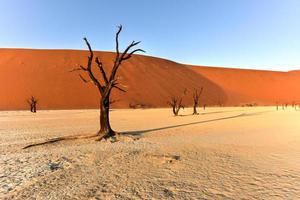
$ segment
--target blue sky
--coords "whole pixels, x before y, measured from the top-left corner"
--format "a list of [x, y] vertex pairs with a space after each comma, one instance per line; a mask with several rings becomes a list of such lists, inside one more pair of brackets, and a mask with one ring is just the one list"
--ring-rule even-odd
[[82, 37], [87, 36], [95, 50], [114, 50], [114, 36], [117, 24], [122, 24], [124, 28], [121, 37], [123, 47], [133, 39], [142, 41], [140, 46], [147, 51], [147, 55], [162, 57], [183, 63], [205, 65], [276, 70], [285, 70], [300, 69], [300, 0], [294, 0], [126, 0], [47, 0], [0, 0], [0, 48], [39, 48], [62, 49], [85, 49]]

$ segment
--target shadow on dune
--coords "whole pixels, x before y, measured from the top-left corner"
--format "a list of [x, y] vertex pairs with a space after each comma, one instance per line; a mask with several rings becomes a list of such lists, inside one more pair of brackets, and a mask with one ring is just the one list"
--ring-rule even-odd
[[155, 131], [164, 130], [174, 128], [182, 127], [192, 125], [207, 123], [219, 121], [231, 119], [242, 117], [253, 116], [260, 115], [266, 113], [273, 112], [275, 111], [259, 111], [261, 112], [249, 113], [242, 113], [237, 115], [226, 117], [219, 118], [208, 120], [201, 121], [188, 123], [181, 124], [169, 126], [162, 127], [158, 128], [150, 129], [135, 131], [123, 132], [124, 135], [138, 136], [142, 136], [143, 134]]

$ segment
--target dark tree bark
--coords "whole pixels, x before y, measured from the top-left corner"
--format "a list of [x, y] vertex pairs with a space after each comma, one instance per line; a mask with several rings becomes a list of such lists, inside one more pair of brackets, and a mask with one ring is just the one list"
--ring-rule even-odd
[[172, 111], [174, 115], [174, 116], [178, 116], [178, 114], [181, 108], [184, 109], [184, 106], [182, 104], [182, 98], [178, 98], [173, 96], [172, 98], [171, 96], [171, 100], [167, 103], [172, 107]]
[[184, 105], [182, 104], [183, 98], [187, 92], [187, 90], [185, 89], [182, 96], [181, 97], [177, 97], [173, 96], [171, 97], [170, 101], [166, 102], [172, 107], [172, 111], [174, 115], [174, 116], [178, 116], [179, 112], [181, 108], [184, 109]]
[[[99, 139], [111, 137], [115, 135], [115, 131], [113, 131], [111, 127], [109, 118], [110, 100], [110, 95], [113, 88], [115, 88], [123, 92], [126, 92], [122, 87], [118, 81], [119, 81], [116, 76], [118, 70], [123, 62], [131, 58], [134, 53], [139, 52], [146, 52], [141, 49], [132, 49], [141, 42], [134, 41], [126, 47], [126, 48], [122, 54], [119, 50], [119, 35], [122, 30], [122, 26], [119, 26], [115, 38], [116, 52], [116, 56], [113, 63], [111, 73], [108, 77], [106, 71], [104, 68], [102, 63], [98, 57], [94, 58], [94, 53], [89, 42], [88, 42], [87, 38], [83, 38], [89, 50], [89, 54], [86, 66], [81, 66], [72, 70], [73, 71], [83, 71], [88, 76], [90, 80], [88, 80], [79, 74], [80, 78], [86, 83], [91, 82], [96, 86], [100, 95], [100, 101], [99, 99], [100, 109], [100, 129], [98, 133]], [[101, 75], [101, 78], [97, 78], [92, 69], [92, 64], [94, 60]]]
[[199, 99], [203, 91], [203, 87], [202, 86], [199, 92], [196, 88], [193, 94], [193, 115], [198, 115], [199, 113], [197, 112], [197, 108], [199, 105]]
[[33, 96], [28, 100], [27, 101], [30, 107], [30, 111], [33, 113], [36, 113], [37, 110], [36, 107], [38, 100], [34, 98], [36, 97]]
[[99, 134], [102, 133], [106, 133], [107, 135], [102, 136], [107, 138], [114, 135], [115, 133], [112, 129], [110, 125], [109, 115], [110, 103], [105, 102], [101, 101], [100, 104], [100, 129]]

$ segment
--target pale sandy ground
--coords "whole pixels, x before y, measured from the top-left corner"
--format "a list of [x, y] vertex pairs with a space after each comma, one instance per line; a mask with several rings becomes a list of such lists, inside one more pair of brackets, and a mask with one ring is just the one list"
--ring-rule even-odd
[[[115, 130], [126, 132], [139, 139], [135, 140], [129, 139], [113, 143], [108, 141], [96, 142], [90, 139], [84, 140], [68, 141], [22, 150], [23, 145], [57, 136], [95, 133], [98, 128], [98, 110], [41, 111], [34, 115], [28, 112], [20, 111], [0, 112], [0, 199], [139, 199], [300, 199], [300, 111], [296, 111], [291, 108], [287, 111], [278, 111], [273, 107], [261, 107], [259, 108], [208, 108], [203, 114], [196, 116], [187, 115], [192, 110], [185, 110], [186, 116], [173, 117], [168, 109], [130, 110], [115, 110], [111, 112], [112, 125]], [[59, 165], [59, 169], [51, 170], [47, 164], [54, 163]]]

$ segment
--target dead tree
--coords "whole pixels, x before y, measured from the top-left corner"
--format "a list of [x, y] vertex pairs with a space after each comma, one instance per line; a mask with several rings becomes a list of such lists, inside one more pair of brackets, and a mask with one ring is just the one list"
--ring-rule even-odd
[[184, 109], [184, 105], [182, 104], [183, 98], [186, 94], [187, 92], [186, 88], [183, 93], [184, 94], [179, 97], [173, 96], [172, 96], [170, 100], [171, 101], [166, 102], [172, 107], [172, 111], [174, 115], [174, 116], [178, 116], [178, 114], [181, 108]]
[[203, 91], [203, 87], [202, 86], [199, 92], [196, 88], [193, 94], [193, 115], [198, 115], [199, 113], [197, 112], [197, 108], [199, 105], [199, 99]]
[[[105, 69], [99, 57], [95, 57], [94, 53], [90, 44], [86, 38], [83, 39], [89, 51], [89, 55], [87, 58], [87, 64], [84, 66], [81, 65], [77, 68], [70, 71], [72, 72], [77, 71], [81, 71], [88, 76], [88, 79], [83, 76], [84, 75], [79, 74], [79, 76], [84, 83], [93, 83], [96, 87], [100, 95], [99, 103], [100, 105], [100, 130], [96, 134], [81, 136], [83, 135], [62, 137], [51, 139], [45, 142], [29, 145], [24, 148], [55, 142], [63, 140], [70, 140], [82, 138], [86, 138], [97, 137], [97, 140], [107, 139], [116, 135], [116, 132], [111, 128], [109, 116], [110, 106], [110, 97], [111, 93], [114, 88], [119, 90], [123, 92], [127, 92], [123, 88], [119, 82], [119, 78], [117, 77], [117, 73], [119, 69], [123, 62], [132, 58], [132, 55], [138, 52], [145, 52], [144, 50], [137, 48], [136, 50], [135, 48], [140, 42], [133, 41], [127, 46], [123, 52], [120, 52], [119, 47], [119, 36], [122, 30], [122, 26], [120, 24], [116, 33], [115, 38], [116, 52], [110, 75]], [[94, 62], [98, 70], [102, 77], [97, 77], [92, 68]]]
[[174, 115], [174, 116], [178, 116], [179, 111], [181, 108], [184, 109], [184, 106], [182, 104], [182, 98], [180, 98], [172, 96], [170, 101], [167, 103], [172, 107], [172, 111]]
[[27, 101], [30, 107], [30, 111], [33, 113], [36, 113], [36, 109], [37, 111], [36, 107], [38, 100], [34, 98], [36, 97], [33, 96], [28, 100]]
[[[100, 95], [100, 100], [99, 98], [100, 106], [100, 130], [98, 131], [99, 141], [103, 138], [107, 138], [111, 137], [115, 135], [115, 131], [113, 131], [111, 127], [109, 118], [110, 100], [110, 94], [114, 88], [119, 90], [123, 92], [126, 92], [122, 87], [119, 82], [119, 80], [117, 76], [117, 72], [123, 62], [131, 58], [134, 53], [139, 52], [146, 52], [141, 49], [136, 49], [132, 50], [132, 48], [139, 44], [141, 42], [136, 42], [134, 41], [125, 49], [123, 53], [120, 52], [119, 47], [119, 35], [122, 30], [122, 26], [120, 25], [117, 32], [115, 37], [116, 49], [116, 55], [114, 60], [112, 69], [109, 77], [106, 70], [105, 70], [101, 61], [98, 57], [94, 58], [94, 53], [89, 42], [88, 42], [87, 38], [83, 38], [89, 50], [89, 54], [86, 66], [81, 66], [71, 71], [82, 71], [87, 74], [90, 80], [88, 80], [79, 74], [79, 75], [83, 82], [87, 83], [88, 82], [92, 82], [96, 87]], [[96, 77], [96, 75], [92, 69], [92, 65], [93, 61], [95, 62], [101, 75], [101, 79]]]

